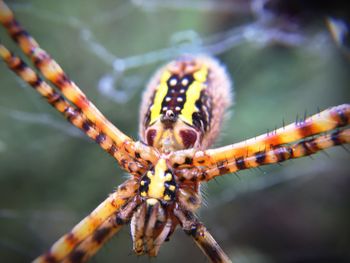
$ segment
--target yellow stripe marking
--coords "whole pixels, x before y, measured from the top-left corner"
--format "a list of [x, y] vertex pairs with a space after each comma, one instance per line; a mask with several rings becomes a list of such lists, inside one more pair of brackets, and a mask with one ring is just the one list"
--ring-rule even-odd
[[203, 66], [201, 69], [193, 74], [194, 80], [194, 81], [189, 87], [186, 93], [186, 101], [179, 117], [185, 122], [191, 125], [193, 125], [193, 121], [192, 117], [193, 113], [198, 111], [199, 109], [195, 106], [195, 102], [200, 98], [201, 91], [205, 88], [204, 82], [207, 80], [208, 71], [207, 67]]
[[155, 96], [151, 110], [151, 115], [150, 124], [152, 124], [160, 117], [161, 113], [161, 106], [164, 99], [168, 91], [167, 80], [171, 77], [171, 73], [169, 71], [165, 71], [162, 75], [160, 79], [160, 83], [158, 87], [157, 88]]
[[208, 68], [204, 66], [202, 66], [202, 68], [193, 74], [195, 80], [199, 82], [204, 83], [207, 79], [208, 72]]

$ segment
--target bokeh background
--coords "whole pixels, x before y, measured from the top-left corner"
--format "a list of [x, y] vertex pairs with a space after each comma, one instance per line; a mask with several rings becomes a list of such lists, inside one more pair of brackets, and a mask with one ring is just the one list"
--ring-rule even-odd
[[[273, 13], [261, 8], [262, 1], [184, 1], [139, 0], [129, 1], [102, 0], [98, 1], [47, 1], [7, 1], [15, 12], [18, 19], [37, 40], [62, 66], [69, 75], [108, 118], [123, 131], [134, 138], [138, 137], [138, 107], [143, 89], [149, 78], [158, 67], [182, 53], [206, 52], [214, 55], [225, 64], [233, 79], [235, 102], [217, 145], [223, 145], [246, 139], [291, 122], [322, 109], [350, 101], [350, 67], [346, 49], [334, 43], [326, 26], [326, 14], [341, 15], [342, 8], [336, 5], [323, 9], [317, 5], [276, 8]], [[60, 116], [29, 87], [20, 80], [0, 62], [0, 262], [28, 262], [46, 249], [98, 205], [126, 176], [111, 157]], [[204, 205], [197, 214], [235, 263], [305, 262], [350, 262], [350, 161], [349, 146], [328, 150], [315, 156], [225, 176], [203, 186]], [[162, 248], [157, 258], [139, 257], [133, 255], [129, 227], [126, 227], [93, 258], [91, 262], [208, 262], [192, 240], [179, 229]], [[17, 53], [21, 54], [1, 27], [0, 40]]]

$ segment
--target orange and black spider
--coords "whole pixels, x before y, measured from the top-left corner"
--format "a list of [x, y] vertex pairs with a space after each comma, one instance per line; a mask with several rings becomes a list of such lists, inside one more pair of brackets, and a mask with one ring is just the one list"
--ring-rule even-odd
[[302, 121], [293, 123], [271, 132], [242, 142], [213, 149], [209, 149], [219, 133], [224, 112], [230, 105], [232, 100], [230, 81], [223, 66], [213, 58], [206, 56], [184, 56], [162, 67], [150, 81], [143, 97], [140, 118], [140, 141], [134, 141], [110, 123], [75, 84], [67, 76], [60, 67], [16, 21], [13, 14], [3, 1], [0, 1], [0, 21], [13, 39], [30, 59], [43, 76], [57, 88], [53, 88], [18, 57], [9, 51], [4, 45], [0, 44], [0, 55], [8, 66], [12, 70], [39, 93], [70, 122], [101, 146], [104, 150], [116, 159], [118, 164], [131, 175], [122, 185], [68, 233], [60, 239], [45, 253], [33, 262], [84, 262], [92, 256], [125, 224], [130, 223], [134, 251], [138, 255], [156, 256], [162, 244], [170, 238], [178, 225], [189, 235], [212, 262], [232, 262], [221, 248], [195, 214], [201, 203], [200, 187], [202, 183], [223, 175], [268, 164], [279, 163], [292, 159], [311, 155], [330, 147], [350, 142], [350, 128], [344, 128], [350, 123], [350, 105], [346, 104], [327, 109]]

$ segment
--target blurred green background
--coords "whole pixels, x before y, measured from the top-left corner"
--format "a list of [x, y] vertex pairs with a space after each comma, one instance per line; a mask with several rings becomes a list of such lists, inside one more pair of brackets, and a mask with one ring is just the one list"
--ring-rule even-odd
[[[118, 127], [128, 135], [137, 138], [138, 126], [138, 107], [143, 89], [149, 78], [156, 69], [179, 53], [212, 51], [227, 67], [234, 81], [235, 102], [217, 145], [224, 145], [252, 137], [288, 123], [320, 109], [350, 102], [350, 78], [349, 61], [332, 40], [321, 15], [307, 24], [300, 24], [298, 30], [289, 34], [298, 44], [286, 45], [288, 38], [280, 35], [276, 40], [272, 30], [279, 30], [279, 23], [263, 26], [249, 10], [249, 6], [243, 1], [115, 1], [110, 0], [94, 1], [23, 1], [8, 1], [18, 19], [36, 39], [58, 62], [102, 112]], [[66, 121], [0, 62], [0, 69], [0, 262], [28, 262], [46, 249], [91, 211], [118, 185], [126, 178], [113, 159]], [[350, 242], [350, 154], [340, 146], [312, 157], [238, 173], [220, 178], [203, 186], [204, 204], [198, 215], [234, 262], [350, 262], [349, 246]], [[207, 262], [206, 258], [191, 240], [179, 229], [162, 248], [158, 258], [138, 257], [133, 254], [128, 225], [101, 250], [91, 262]], [[1, 27], [0, 40], [19, 55], [20, 53]]]

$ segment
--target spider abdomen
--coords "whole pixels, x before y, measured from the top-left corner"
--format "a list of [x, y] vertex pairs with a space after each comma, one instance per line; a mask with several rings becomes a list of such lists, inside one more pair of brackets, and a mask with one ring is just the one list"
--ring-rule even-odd
[[230, 88], [231, 83], [223, 67], [215, 60], [209, 57], [203, 56], [184, 56], [166, 65], [157, 72], [150, 82], [144, 94], [141, 109], [141, 120], [140, 133], [141, 139], [148, 144], [157, 148], [162, 152], [166, 153], [178, 150], [190, 148], [205, 148], [211, 145], [217, 136], [222, 122], [223, 114], [232, 101]]

